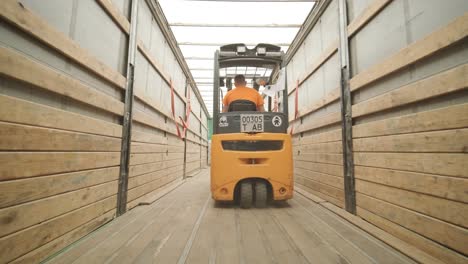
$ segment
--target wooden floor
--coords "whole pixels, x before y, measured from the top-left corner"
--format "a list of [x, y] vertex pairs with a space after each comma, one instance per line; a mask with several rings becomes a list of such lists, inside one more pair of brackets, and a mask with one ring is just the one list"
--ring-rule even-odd
[[277, 204], [265, 209], [241, 209], [232, 205], [216, 206], [209, 193], [209, 171], [205, 170], [151, 205], [137, 207], [74, 245], [50, 260], [51, 263], [231, 263], [413, 263], [410, 259], [381, 242], [319, 205], [296, 193], [294, 199], [285, 204]]

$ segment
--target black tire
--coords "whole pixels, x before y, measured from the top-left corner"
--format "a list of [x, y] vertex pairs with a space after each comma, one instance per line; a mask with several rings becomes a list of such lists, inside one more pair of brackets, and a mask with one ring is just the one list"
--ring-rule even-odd
[[267, 206], [268, 196], [268, 192], [267, 185], [266, 183], [262, 181], [259, 181], [255, 183], [255, 206], [258, 208], [264, 208]]
[[246, 209], [250, 208], [252, 206], [253, 196], [253, 190], [251, 182], [242, 182], [240, 186], [240, 207]]

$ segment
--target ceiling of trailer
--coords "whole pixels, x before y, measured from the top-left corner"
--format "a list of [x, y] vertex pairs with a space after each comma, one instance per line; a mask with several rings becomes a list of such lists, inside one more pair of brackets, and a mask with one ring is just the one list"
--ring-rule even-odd
[[[248, 44], [266, 43], [281, 45], [283, 51], [287, 51], [288, 46], [294, 38], [302, 24], [314, 5], [313, 1], [298, 0], [294, 1], [278, 0], [274, 1], [256, 0], [243, 0], [239, 1], [219, 0], [192, 1], [174, 0], [158, 0], [161, 6], [185, 58], [211, 116], [213, 108], [213, 61], [214, 53], [221, 45], [233, 43], [243, 43]], [[258, 74], [270, 74], [266, 68], [239, 68], [221, 72], [221, 76], [225, 74], [250, 74], [254, 72]]]

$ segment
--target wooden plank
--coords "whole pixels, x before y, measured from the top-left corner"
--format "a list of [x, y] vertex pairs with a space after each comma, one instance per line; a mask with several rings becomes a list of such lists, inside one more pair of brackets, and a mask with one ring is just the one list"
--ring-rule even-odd
[[441, 176], [430, 174], [418, 173], [386, 169], [369, 167], [355, 166], [355, 173], [356, 179], [359, 179], [407, 190], [430, 195], [461, 202], [468, 203], [468, 195], [465, 191], [468, 190], [468, 180], [463, 178]]
[[[165, 245], [167, 241], [174, 233], [177, 227], [193, 218], [200, 209], [196, 207], [188, 207], [182, 205], [181, 201], [177, 201], [175, 205], [169, 205], [170, 209], [159, 215], [152, 221], [147, 221], [144, 228], [131, 238], [131, 243], [127, 242], [122, 249], [115, 248], [115, 253], [106, 258], [100, 258], [100, 256], [92, 256], [87, 260], [82, 263], [95, 260], [96, 258], [99, 262], [103, 262], [107, 259], [112, 262], [117, 264], [122, 263], [152, 263], [154, 258]], [[177, 261], [169, 261], [161, 263], [173, 263]], [[165, 228], [158, 228], [162, 226]]]
[[429, 131], [450, 129], [463, 128], [468, 127], [468, 115], [465, 114], [468, 112], [468, 104], [460, 104], [428, 111], [427, 111], [376, 121], [353, 126], [353, 138], [369, 137], [420, 132]]
[[134, 114], [133, 119], [133, 121], [158, 129], [162, 131], [176, 135], [178, 134], [172, 129], [169, 129], [167, 124], [160, 124], [160, 121], [158, 120], [146, 113], [137, 109], [134, 109], [133, 114]]
[[388, 247], [376, 239], [372, 238], [363, 231], [357, 229], [350, 224], [335, 215], [330, 213], [325, 209], [319, 205], [311, 202], [302, 196], [299, 196], [290, 202], [292, 206], [297, 208], [296, 212], [301, 212], [301, 214], [294, 214], [298, 218], [302, 218], [305, 225], [319, 234], [322, 240], [333, 247], [348, 263], [403, 263], [408, 261], [405, 257], [390, 251]]
[[168, 167], [173, 167], [177, 165], [182, 165], [184, 164], [184, 160], [182, 159], [176, 159], [172, 160], [164, 161], [165, 167], [170, 168]]
[[0, 47], [0, 72], [9, 77], [49, 91], [75, 100], [80, 102], [117, 115], [122, 116], [123, 112], [124, 104], [116, 99], [106, 94], [86, 85], [80, 81], [76, 79], [29, 58], [26, 56], [7, 48]]
[[350, 38], [357, 33], [370, 21], [376, 16], [380, 13], [380, 11], [384, 9], [392, 0], [375, 0], [367, 6], [348, 26], [348, 38]]
[[166, 144], [168, 143], [167, 138], [163, 135], [165, 134], [161, 135], [140, 131], [134, 128], [132, 130], [132, 142], [152, 143], [155, 144]]
[[7, 235], [28, 227], [45, 221], [52, 218], [111, 196], [115, 195], [117, 191], [117, 181], [110, 182], [51, 197], [23, 204], [2, 209], [0, 209], [0, 237]]
[[458, 251], [464, 254], [468, 253], [468, 244], [464, 242], [468, 239], [468, 230], [436, 219], [392, 204], [384, 201], [375, 199], [361, 193], [356, 193], [359, 206], [382, 217], [433, 240], [434, 240], [448, 247]]
[[320, 133], [306, 136], [302, 137], [293, 137], [293, 145], [309, 144], [316, 143], [320, 143], [337, 141], [341, 141], [341, 128], [339, 129]]
[[340, 154], [336, 154], [316, 153], [300, 153], [299, 155], [295, 155], [292, 157], [296, 160], [301, 161], [309, 161], [313, 162], [331, 164], [342, 165], [342, 155]]
[[[327, 227], [332, 229], [333, 233], [339, 234], [339, 239], [346, 241], [354, 247], [347, 250], [357, 251], [363, 254], [373, 263], [413, 263], [413, 260], [404, 255], [378, 239], [368, 234], [362, 229], [358, 228], [341, 217], [336, 215], [325, 208], [320, 204], [316, 204], [312, 203], [300, 195], [296, 201], [296, 202], [300, 203], [302, 208], [306, 210], [310, 216], [318, 219], [326, 225], [319, 229], [327, 228]], [[351, 261], [349, 263], [361, 263], [359, 262]], [[326, 202], [322, 204], [330, 204]], [[337, 243], [336, 242], [331, 244], [333, 245]]]
[[152, 144], [138, 143], [132, 142], [131, 147], [132, 154], [133, 153], [165, 153], [169, 151], [167, 145], [157, 144]]
[[428, 132], [405, 134], [390, 136], [386, 136], [367, 138], [362, 138], [354, 139], [353, 142], [354, 151], [359, 152], [429, 152], [433, 153], [438, 152], [468, 153], [468, 129], [455, 129], [453, 130], [447, 130]]
[[166, 117], [168, 121], [170, 121], [174, 122], [172, 115], [169, 111], [170, 110], [163, 109], [159, 100], [157, 100], [147, 95], [144, 90], [139, 89], [135, 89], [134, 92], [135, 97], [139, 99], [142, 102], [150, 107], [154, 110], [160, 113]]
[[415, 153], [363, 153], [355, 152], [354, 155], [355, 164], [365, 166], [391, 169], [435, 174], [468, 178], [468, 155], [463, 154]]
[[9, 181], [4, 181], [0, 182], [0, 208], [15, 205], [56, 195], [108, 182], [117, 180], [119, 173], [119, 167], [112, 167], [108, 168], [91, 170], [69, 173], [31, 178]]
[[341, 208], [344, 208], [344, 199], [340, 200], [339, 200], [332, 196], [322, 193], [311, 188], [307, 186], [300, 183], [301, 182], [296, 182], [295, 185], [300, 186], [300, 188], [306, 192], [310, 195], [312, 195], [318, 197], [318, 198], [323, 200], [323, 202], [327, 201]]
[[[122, 247], [124, 239], [130, 239], [135, 233], [130, 231], [138, 231], [139, 228], [142, 228], [146, 225], [147, 221], [152, 221], [158, 217], [172, 202], [170, 203], [160, 203], [153, 206], [151, 208], [147, 206], [143, 207], [138, 207], [126, 213], [90, 236], [85, 239], [86, 243], [78, 243], [74, 245], [68, 250], [56, 256], [49, 261], [51, 263], [68, 263], [75, 262], [79, 263], [82, 259], [87, 257], [94, 252], [98, 252], [104, 254], [108, 253], [114, 248]], [[101, 249], [104, 244], [106, 249]], [[92, 259], [94, 260], [89, 262], [96, 262], [96, 259]], [[132, 228], [132, 224], [136, 227], [137, 228]]]
[[168, 153], [164, 156], [164, 160], [169, 161], [167, 160], [183, 159], [184, 157], [184, 153]]
[[115, 210], [111, 210], [105, 214], [96, 218], [56, 239], [32, 251], [27, 254], [20, 257], [12, 262], [16, 264], [23, 263], [38, 263], [44, 260], [48, 257], [90, 233], [106, 223], [110, 221], [114, 218], [115, 214]]
[[116, 24], [116, 25], [120, 27], [122, 31], [128, 35], [128, 34], [130, 30], [130, 24], [128, 20], [117, 7], [113, 4], [111, 0], [96, 0]]
[[295, 181], [296, 181], [300, 184], [313, 190], [320, 193], [324, 194], [340, 201], [344, 201], [344, 193], [343, 189], [341, 189], [325, 184], [316, 181], [297, 175], [296, 174]]
[[193, 134], [197, 137], [201, 139], [202, 137], [202, 135], [198, 132], [194, 130], [194, 129], [189, 126], [188, 130], [186, 130]]
[[167, 141], [168, 145], [173, 146], [185, 146], [185, 142], [183, 140], [176, 136], [171, 134], [168, 134], [167, 137]]
[[141, 153], [131, 153], [130, 156], [130, 165], [135, 165], [147, 163], [152, 163], [161, 161], [165, 158], [163, 158], [164, 154], [162, 153], [153, 153], [149, 154]]
[[468, 224], [465, 217], [468, 215], [468, 205], [465, 203], [447, 200], [442, 198], [432, 196], [382, 185], [361, 180], [356, 180], [356, 191], [369, 196], [424, 214], [444, 221], [467, 228]]
[[300, 168], [295, 168], [294, 172], [295, 174], [308, 179], [312, 180], [338, 188], [343, 189], [343, 177], [338, 177], [327, 174], [324, 174], [304, 169]]
[[310, 200], [311, 200], [315, 203], [320, 203], [325, 202], [327, 201], [319, 197], [314, 195], [308, 191], [297, 186], [294, 186], [294, 191], [305, 197]]
[[317, 163], [304, 161], [295, 160], [294, 163], [295, 168], [301, 168], [322, 173], [343, 177], [343, 166], [330, 164]]
[[40, 104], [34, 103], [8, 96], [0, 95], [0, 121], [25, 124], [29, 125], [61, 129], [86, 133], [116, 137], [121, 137], [122, 127], [119, 125], [107, 122], [97, 119], [51, 107], [45, 106]]
[[35, 249], [47, 243], [88, 222], [97, 217], [101, 216], [115, 208], [116, 204], [116, 197], [115, 195], [95, 203], [52, 219], [6, 237], [0, 238], [0, 254], [2, 257], [2, 261], [8, 262]]
[[132, 189], [136, 187], [140, 186], [152, 181], [162, 178], [167, 175], [170, 168], [168, 167], [167, 167], [163, 170], [155, 171], [145, 174], [144, 174], [129, 178], [128, 186], [128, 190]]
[[35, 177], [49, 174], [70, 172], [89, 169], [108, 167], [116, 166], [120, 164], [120, 152], [0, 152], [0, 164], [3, 164], [0, 168], [0, 180], [18, 179], [28, 177]]
[[43, 151], [120, 151], [121, 144], [121, 140], [117, 138], [93, 135], [38, 127], [2, 122], [0, 120], [0, 150]]
[[129, 208], [133, 208], [139, 205], [147, 204], [151, 204], [158, 200], [178, 187], [185, 182], [183, 179], [175, 179], [175, 180], [165, 185], [134, 200], [127, 204]]
[[342, 153], [342, 145], [341, 140], [337, 142], [316, 143], [314, 144], [304, 144], [302, 145], [294, 146], [294, 149], [297, 153], [297, 151], [306, 152], [327, 153]]
[[[291, 238], [301, 254], [306, 260], [301, 263], [338, 263], [344, 259], [341, 255], [337, 253], [336, 249], [332, 246], [326, 243], [316, 232], [312, 232], [304, 225], [298, 222], [297, 215], [293, 214], [294, 210], [286, 208], [282, 208], [282, 210], [271, 210], [272, 217], [276, 220], [287, 235], [287, 237]], [[303, 209], [298, 211], [303, 213]], [[262, 263], [271, 263], [266, 261]]]
[[130, 178], [131, 177], [132, 177], [159, 170], [165, 167], [165, 162], [161, 161], [160, 162], [148, 163], [146, 163], [138, 165], [134, 165], [130, 166], [130, 169], [128, 174]]
[[328, 203], [322, 203], [321, 205], [350, 222], [377, 238], [396, 249], [404, 254], [420, 263], [438, 263], [442, 264], [442, 262], [422, 251], [412, 245], [405, 242], [382, 230], [367, 222], [359, 217], [353, 215], [340, 208]]
[[[132, 201], [157, 189], [171, 182], [177, 178], [181, 179], [183, 175], [177, 175], [174, 171], [173, 173], [157, 179], [146, 184], [137, 187], [130, 190], [128, 190], [128, 193], [127, 204], [131, 203]], [[183, 167], [180, 167], [178, 172], [182, 173], [183, 171]]]
[[468, 262], [468, 258], [439, 244], [416, 233], [412, 232], [405, 228], [360, 207], [357, 207], [357, 215], [374, 225], [411, 245], [412, 245], [422, 250], [441, 261], [448, 263], [459, 264], [463, 264]]
[[427, 36], [409, 45], [398, 52], [379, 63], [361, 72], [350, 80], [350, 85], [351, 91], [355, 91], [375, 81], [409, 65], [432, 55], [436, 52], [457, 42], [460, 41], [468, 35], [468, 23], [465, 22], [468, 20], [468, 12], [463, 15], [458, 17], [447, 25], [433, 32]]
[[47, 22], [32, 12], [23, 5], [14, 0], [5, 0], [0, 7], [0, 16], [7, 21], [37, 39], [88, 69], [102, 78], [114, 84], [121, 89], [125, 89], [126, 78], [118, 72], [98, 60], [87, 51], [79, 46], [79, 45], [64, 34], [51, 27]]
[[173, 152], [184, 153], [185, 149], [184, 151], [184, 146], [173, 146], [169, 145], [167, 148], [168, 152]]
[[324, 116], [317, 117], [308, 121], [307, 123], [301, 124], [298, 128], [294, 130], [294, 134], [302, 133], [308, 131], [319, 128], [323, 127], [337, 123], [341, 121], [341, 116], [339, 112], [335, 112], [337, 113], [331, 113]]
[[359, 103], [357, 105], [353, 105], [352, 110], [353, 118], [362, 116], [414, 103], [463, 90], [466, 90], [468, 86], [468, 64], [464, 64], [457, 67], [401, 87], [397, 89]]

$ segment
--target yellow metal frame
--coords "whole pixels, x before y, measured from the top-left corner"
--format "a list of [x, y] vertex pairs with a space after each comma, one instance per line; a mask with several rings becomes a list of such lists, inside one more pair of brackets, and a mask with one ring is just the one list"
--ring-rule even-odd
[[[242, 133], [234, 133], [232, 134], [217, 134], [212, 136], [211, 149], [211, 191], [213, 199], [221, 201], [230, 201], [234, 200], [234, 193], [236, 185], [242, 180], [252, 178], [259, 178], [267, 180], [272, 186], [273, 200], [284, 200], [291, 199], [293, 194], [293, 167], [291, 137], [289, 134], [267, 133], [250, 134]], [[255, 140], [280, 140], [284, 141], [282, 150], [268, 151], [238, 151], [224, 150], [221, 143], [224, 140], [244, 140], [248, 141]], [[252, 159], [256, 161], [255, 164], [251, 164]]]

